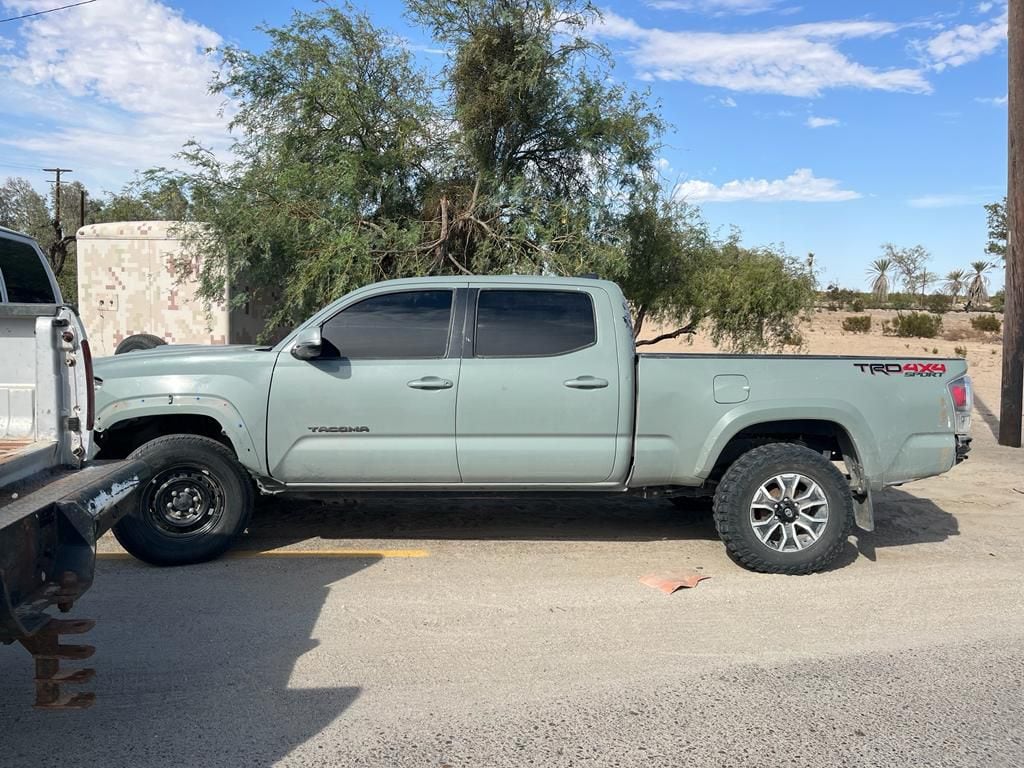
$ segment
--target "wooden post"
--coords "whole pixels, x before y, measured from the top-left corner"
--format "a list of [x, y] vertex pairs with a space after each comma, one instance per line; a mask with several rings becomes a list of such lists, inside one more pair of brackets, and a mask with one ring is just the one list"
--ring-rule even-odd
[[1008, 198], [1007, 202], [1008, 230], [1005, 285], [1005, 302], [1003, 328], [1003, 361], [998, 444], [1021, 448], [1022, 428], [1022, 398], [1024, 394], [1024, 294], [1024, 233], [1021, 229], [1024, 224], [1024, 157], [1019, 156], [1024, 147], [1024, 45], [1024, 0], [1009, 0], [1008, 45], [1009, 73], [1008, 103]]

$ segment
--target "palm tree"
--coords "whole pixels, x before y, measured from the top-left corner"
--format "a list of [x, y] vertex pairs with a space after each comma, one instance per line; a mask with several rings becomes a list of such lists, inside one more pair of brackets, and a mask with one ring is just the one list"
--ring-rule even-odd
[[993, 265], [986, 261], [976, 261], [971, 263], [974, 273], [967, 291], [966, 300], [966, 307], [985, 305], [988, 301], [987, 287], [988, 279], [985, 275]]
[[965, 270], [961, 269], [957, 269], [949, 272], [945, 279], [945, 288], [952, 298], [953, 305], [955, 304], [959, 296], [966, 286], [966, 281], [968, 276]]
[[872, 278], [871, 291], [880, 305], [884, 303], [888, 300], [889, 284], [888, 273], [892, 266], [892, 261], [887, 258], [881, 258], [873, 261], [867, 271], [869, 278]]

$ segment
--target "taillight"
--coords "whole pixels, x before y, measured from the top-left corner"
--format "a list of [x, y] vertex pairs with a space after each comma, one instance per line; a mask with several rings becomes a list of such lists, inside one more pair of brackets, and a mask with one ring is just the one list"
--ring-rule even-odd
[[969, 434], [971, 425], [971, 412], [973, 405], [972, 383], [969, 376], [964, 376], [949, 383], [948, 388], [955, 409], [955, 433], [960, 434]]
[[949, 387], [953, 399], [954, 405], [957, 410], [966, 410], [968, 403], [968, 389], [966, 384], [961, 381], [951, 383]]
[[95, 413], [95, 387], [92, 356], [88, 341], [84, 339], [81, 342], [81, 347], [84, 364], [84, 369], [86, 380], [86, 404], [87, 410], [86, 427], [86, 431], [92, 431], [94, 427]]

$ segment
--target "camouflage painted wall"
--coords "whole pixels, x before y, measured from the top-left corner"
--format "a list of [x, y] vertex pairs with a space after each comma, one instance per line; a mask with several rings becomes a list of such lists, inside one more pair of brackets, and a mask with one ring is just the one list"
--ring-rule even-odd
[[176, 231], [181, 223], [170, 221], [98, 223], [83, 227], [77, 232], [79, 310], [97, 356], [112, 355], [118, 343], [131, 334], [148, 333], [162, 338], [169, 344], [202, 344], [253, 343], [263, 324], [259, 314], [250, 307], [229, 311], [223, 303], [206, 308], [195, 296], [195, 283], [188, 279], [179, 280], [172, 263], [182, 253], [182, 242]]

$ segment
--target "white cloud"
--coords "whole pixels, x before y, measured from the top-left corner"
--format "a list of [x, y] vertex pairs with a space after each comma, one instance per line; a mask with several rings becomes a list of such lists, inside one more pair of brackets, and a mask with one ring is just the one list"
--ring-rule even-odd
[[1008, 11], [1004, 8], [1000, 15], [976, 25], [963, 24], [944, 31], [924, 42], [917, 45], [918, 50], [923, 52], [933, 69], [940, 71], [948, 67], [957, 67], [973, 61], [995, 51], [1005, 42], [1007, 35]]
[[809, 116], [806, 122], [807, 126], [813, 129], [832, 126], [838, 126], [840, 122], [839, 118], [827, 117]]
[[[98, 3], [24, 20], [7, 40], [6, 52], [0, 56], [0, 80], [5, 81], [5, 111], [8, 117], [0, 143], [40, 157], [64, 156], [77, 169], [94, 166], [93, 179], [118, 186], [136, 169], [171, 163], [171, 156], [191, 137], [223, 150], [229, 145], [225, 118], [219, 114], [223, 99], [208, 93], [208, 85], [218, 63], [205, 52], [221, 43], [219, 34], [155, 0], [104, 0]], [[22, 13], [53, 7], [49, 0], [3, 0], [5, 8]], [[43, 122], [21, 128], [10, 120], [10, 114], [35, 112]], [[62, 107], [37, 110], [37, 104]], [[87, 171], [75, 175], [88, 181]]]
[[802, 24], [753, 32], [729, 33], [689, 31], [668, 31], [657, 28], [646, 28], [611, 11], [605, 11], [602, 21], [594, 25], [591, 32], [597, 37], [625, 41], [629, 46], [623, 53], [637, 70], [637, 77], [645, 80], [685, 81], [737, 91], [781, 94], [800, 97], [817, 97], [826, 89], [845, 88], [926, 93], [932, 89], [921, 70], [904, 68], [876, 69], [851, 60], [836, 47], [840, 41], [855, 38], [875, 38], [893, 34], [902, 28], [894, 23], [859, 20]]
[[779, 202], [788, 201], [811, 202], [832, 202], [853, 200], [862, 197], [858, 192], [841, 189], [841, 182], [831, 179], [814, 177], [812, 169], [798, 169], [788, 177], [774, 180], [758, 179], [732, 180], [719, 186], [707, 181], [693, 180], [680, 183], [674, 190], [674, 196], [678, 199], [696, 203], [753, 201], [758, 202]]
[[986, 0], [985, 2], [981, 2], [977, 5], [976, 9], [979, 13], [983, 14], [987, 13], [994, 7], [995, 3]]
[[759, 13], [771, 10], [778, 4], [779, 0], [648, 0], [647, 5], [658, 10], [673, 10], [703, 13], [717, 15], [734, 14], [745, 15]]
[[1008, 94], [1000, 97], [976, 97], [974, 101], [998, 107], [1007, 106], [1008, 102]]
[[910, 199], [906, 202], [913, 208], [928, 209], [982, 205], [985, 201], [981, 198], [975, 195], [955, 194], [933, 194]]

